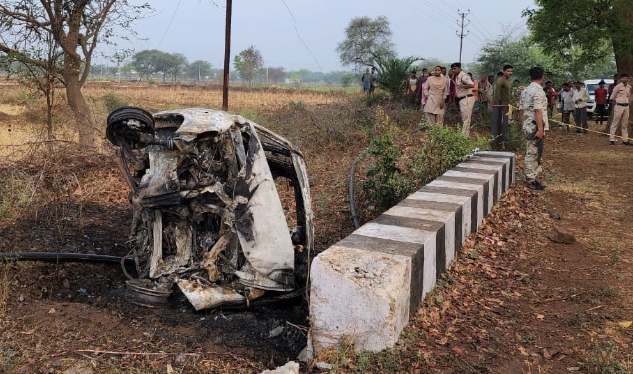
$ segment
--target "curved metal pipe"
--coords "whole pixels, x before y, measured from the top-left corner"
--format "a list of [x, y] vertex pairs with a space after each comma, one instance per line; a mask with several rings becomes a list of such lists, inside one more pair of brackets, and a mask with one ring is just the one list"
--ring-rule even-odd
[[370, 149], [366, 149], [358, 155], [355, 159], [352, 164], [351, 170], [349, 178], [349, 193], [350, 209], [351, 217], [353, 221], [355, 228], [358, 229], [360, 225], [355, 209], [354, 192], [354, 177], [355, 173], [356, 165], [360, 159], [366, 155], [369, 150]]

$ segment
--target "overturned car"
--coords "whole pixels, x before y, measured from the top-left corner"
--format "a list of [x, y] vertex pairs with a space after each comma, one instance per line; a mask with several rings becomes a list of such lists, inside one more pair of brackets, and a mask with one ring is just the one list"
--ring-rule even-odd
[[[313, 223], [308, 179], [302, 153], [284, 138], [245, 118], [222, 111], [194, 108], [160, 112], [153, 115], [140, 108], [124, 107], [114, 111], [108, 116], [106, 133], [108, 140], [119, 148], [117, 161], [124, 177], [131, 190], [130, 198], [134, 211], [130, 240], [131, 253], [125, 258], [134, 260], [137, 275], [133, 277], [126, 271], [128, 288], [143, 299], [153, 301], [166, 299], [175, 283], [196, 310], [212, 308], [228, 304], [248, 305], [265, 294], [272, 298], [299, 292], [298, 286], [306, 281], [307, 268], [314, 241]], [[278, 187], [287, 187], [287, 194], [279, 194]]]

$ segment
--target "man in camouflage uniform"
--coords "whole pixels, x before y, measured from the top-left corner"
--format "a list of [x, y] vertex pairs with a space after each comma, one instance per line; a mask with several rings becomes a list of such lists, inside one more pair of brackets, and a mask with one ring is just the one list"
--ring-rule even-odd
[[523, 127], [523, 131], [526, 142], [525, 166], [524, 170], [527, 183], [527, 187], [541, 192], [545, 187], [537, 181], [537, 176], [542, 170], [540, 166], [540, 161], [543, 150], [544, 136], [544, 116], [547, 112], [547, 98], [542, 86], [544, 75], [543, 69], [539, 67], [533, 67], [530, 71], [531, 84], [521, 93], [520, 112], [519, 116]]

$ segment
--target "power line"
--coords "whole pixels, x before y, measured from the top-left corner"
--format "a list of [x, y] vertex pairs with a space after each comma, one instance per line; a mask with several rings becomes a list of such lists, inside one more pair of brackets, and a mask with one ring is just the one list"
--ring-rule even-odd
[[463, 40], [469, 33], [464, 34], [464, 28], [469, 25], [469, 23], [465, 25], [464, 22], [465, 18], [470, 12], [469, 10], [468, 13], [463, 13], [465, 12], [459, 13], [457, 14], [461, 16], [461, 32], [456, 35], [460, 38], [459, 60], [460, 64], [461, 63]]
[[182, 0], [179, 0], [179, 1], [169, 22], [166, 29], [158, 43], [156, 47], [157, 50], [170, 28], [174, 20], [178, 10], [181, 4]]
[[[450, 21], [450, 24], [452, 24], [453, 19], [450, 18], [442, 12], [441, 12], [436, 9], [430, 13], [421, 9], [420, 9], [414, 5], [404, 0], [401, 0], [402, 2], [416, 10], [424, 14], [430, 19], [434, 21], [439, 25], [446, 27], [454, 31], [456, 31], [457, 30], [453, 28], [446, 23], [442, 23], [437, 17], [434, 16], [438, 15], [441, 16]], [[425, 3], [429, 8], [431, 7], [431, 3]], [[417, 1], [423, 2], [423, 0], [419, 0]]]
[[319, 68], [320, 71], [328, 87], [330, 86], [329, 82], [328, 82], [322, 67], [317, 59], [305, 42], [298, 30], [296, 25], [296, 21], [292, 11], [286, 3], [285, 0], [281, 0], [284, 5], [288, 11], [291, 17], [293, 22], [293, 26], [298, 37], [301, 42], [312, 57]]

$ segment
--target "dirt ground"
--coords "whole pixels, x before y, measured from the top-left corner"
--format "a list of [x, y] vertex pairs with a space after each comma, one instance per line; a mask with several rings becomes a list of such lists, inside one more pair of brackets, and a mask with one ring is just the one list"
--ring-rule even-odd
[[[608, 146], [605, 136], [594, 134], [582, 135], [555, 130], [547, 134], [544, 159], [546, 192], [533, 192], [516, 183], [475, 234], [468, 239], [461, 254], [401, 336], [401, 341], [394, 350], [374, 355], [355, 355], [344, 349], [329, 352], [318, 359], [330, 361], [334, 372], [421, 373], [628, 373], [633, 371], [633, 250], [631, 228], [633, 220], [633, 179], [630, 175], [633, 147]], [[241, 311], [223, 310], [196, 312], [179, 296], [162, 306], [149, 308], [138, 305], [124, 292], [124, 277], [119, 264], [85, 263], [10, 262], [0, 267], [1, 295], [5, 296], [0, 315], [0, 373], [257, 373], [292, 360], [305, 342], [304, 334], [308, 324], [304, 299]], [[60, 212], [48, 227], [34, 221], [18, 222], [0, 221], [0, 248], [4, 251], [64, 251], [124, 255], [131, 210], [120, 191], [112, 199]], [[342, 198], [332, 206], [317, 197], [332, 186], [331, 167], [310, 167], [313, 198], [318, 222], [339, 229], [341, 236], [350, 231]], [[576, 236], [575, 244], [553, 243], [547, 236], [554, 225], [567, 229]], [[344, 191], [349, 163], [341, 162], [335, 185]], [[64, 225], [63, 215], [82, 214], [83, 228]], [[336, 234], [320, 238], [317, 224], [317, 244], [321, 250], [338, 240]], [[521, 178], [522, 156], [518, 156], [517, 180]], [[319, 372], [315, 366], [302, 366], [302, 372]]]
[[[555, 130], [548, 133], [545, 147], [543, 184], [547, 185], [546, 192], [535, 192], [516, 184], [486, 219], [483, 227], [469, 238], [457, 263], [443, 278], [440, 285], [403, 336], [402, 356], [412, 364], [409, 370], [415, 373], [633, 373], [633, 251], [631, 227], [633, 220], [633, 179], [628, 171], [633, 160], [633, 147], [607, 145], [608, 139], [602, 135], [592, 134], [584, 135]], [[548, 236], [554, 226], [562, 227], [575, 235], [576, 243], [564, 244], [551, 241]], [[519, 154], [518, 169], [523, 159]]]

